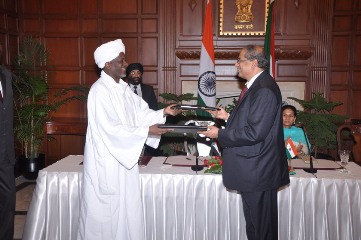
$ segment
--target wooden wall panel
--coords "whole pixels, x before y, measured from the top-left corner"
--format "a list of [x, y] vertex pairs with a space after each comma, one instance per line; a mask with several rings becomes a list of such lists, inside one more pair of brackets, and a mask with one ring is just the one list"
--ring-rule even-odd
[[98, 12], [98, 6], [100, 5], [98, 0], [80, 0], [80, 10], [81, 14], [92, 15], [96, 15]]
[[[344, 104], [341, 108], [347, 110], [345, 113], [351, 118], [356, 118], [361, 119], [358, 103], [361, 101], [360, 94], [360, 89], [357, 83], [360, 76], [358, 73], [361, 71], [361, 59], [359, 55], [361, 54], [361, 40], [359, 30], [359, 19], [361, 15], [359, 0], [349, 0], [345, 1], [334, 1], [334, 20], [331, 34], [332, 36], [332, 45], [331, 52], [332, 54], [330, 70], [331, 75], [330, 82], [330, 94], [336, 94]], [[342, 98], [341, 94], [337, 94], [338, 92], [342, 92]]]
[[8, 67], [14, 61], [14, 57], [17, 52], [19, 39], [18, 11], [16, 2], [12, 1], [0, 1], [0, 43], [2, 47], [2, 54], [1, 58], [2, 64]]
[[[99, 77], [97, 70], [98, 72], [98, 70], [94, 63], [94, 66], [92, 70], [84, 70], [83, 75], [83, 81], [84, 85], [88, 86], [90, 87]], [[82, 116], [85, 117], [87, 116]]]
[[44, 31], [48, 34], [56, 34], [57, 36], [65, 34], [71, 34], [78, 33], [79, 31], [79, 21], [76, 19], [46, 19], [44, 22]]
[[349, 54], [350, 50], [349, 51], [350, 43], [350, 37], [348, 36], [336, 36], [333, 38], [332, 47], [332, 58], [331, 63], [333, 67], [340, 66], [345, 66], [349, 65], [349, 58], [350, 58]]
[[[189, 38], [192, 36], [200, 37], [202, 34], [204, 14], [204, 6], [201, 1], [196, 2], [195, 6], [190, 4], [190, 1], [186, 0], [180, 0], [177, 4], [177, 9], [179, 9], [180, 10], [176, 12], [180, 14], [179, 15], [178, 20], [179, 18], [179, 25], [177, 26], [179, 29], [180, 37], [185, 37]], [[214, 30], [216, 31], [217, 27], [213, 25]], [[214, 2], [211, 4], [219, 4], [215, 2]], [[215, 16], [214, 13], [213, 16]]]
[[102, 22], [102, 29], [104, 32], [115, 33], [123, 33], [121, 34], [128, 33], [137, 33], [138, 26], [138, 22], [136, 18], [130, 19], [103, 19]]
[[156, 0], [142, 0], [141, 3], [141, 13], [144, 14], [153, 14], [155, 15], [159, 13], [158, 6], [158, 1]]
[[81, 23], [82, 33], [95, 33], [96, 35], [98, 28], [98, 20], [96, 19], [83, 19], [83, 21]]
[[138, 62], [144, 62], [142, 61], [142, 57], [138, 52], [140, 47], [138, 41], [138, 37], [121, 37], [122, 40], [125, 45], [125, 51], [126, 59], [127, 63]]
[[361, 30], [361, 16], [357, 16], [356, 21], [356, 30], [359, 30], [357, 31]]
[[[94, 56], [94, 52], [95, 50], [99, 45], [98, 41], [99, 42], [98, 38], [94, 37], [83, 37], [81, 43], [83, 56], [82, 54], [82, 62], [84, 66], [89, 67], [95, 67]], [[94, 70], [94, 68], [90, 69], [93, 70]]]
[[78, 85], [81, 83], [81, 78], [80, 71], [78, 70], [63, 70], [60, 69], [56, 70], [50, 75], [51, 77], [52, 82], [51, 85], [54, 86], [62, 87]]
[[142, 57], [142, 64], [147, 66], [157, 66], [158, 64], [158, 57], [157, 59], [158, 51], [158, 39], [155, 37], [143, 37], [141, 43], [141, 51], [140, 53]]
[[19, 9], [22, 14], [35, 14], [40, 13], [41, 3], [41, 1], [37, 0], [19, 0], [17, 1], [19, 4]]
[[354, 78], [353, 85], [355, 89], [356, 87], [359, 91], [361, 87], [361, 69], [359, 70], [354, 72]]
[[331, 86], [338, 85], [348, 85], [348, 79], [350, 78], [349, 73], [348, 71], [334, 71], [332, 72], [331, 73], [331, 77], [330, 82]]
[[348, 115], [348, 105], [346, 104], [345, 103], [347, 103], [348, 95], [348, 91], [346, 90], [332, 90], [330, 96], [330, 101], [334, 101], [343, 102], [344, 104], [335, 108], [332, 112], [335, 113], [344, 115]]
[[353, 21], [351, 16], [335, 16], [333, 20], [333, 28], [338, 30], [339, 31], [351, 31], [353, 22], [351, 21]]
[[[354, 53], [354, 63], [355, 67], [361, 67], [361, 34], [357, 35], [356, 34], [355, 41], [354, 47], [351, 51], [355, 52]], [[361, 16], [360, 14], [360, 18], [361, 20]]]
[[31, 18], [26, 21], [27, 22], [22, 22], [22, 26], [23, 32], [24, 32], [30, 35], [37, 35], [40, 31], [41, 33], [42, 28], [41, 21], [37, 18], [31, 19]]
[[10, 32], [15, 32], [15, 34], [18, 30], [18, 19], [17, 15], [7, 15], [7, 27]]
[[144, 72], [144, 73], [142, 77], [143, 77], [143, 82], [150, 85], [155, 85], [156, 89], [157, 88], [158, 78], [158, 71], [156, 71], [152, 70], [154, 71], [150, 71]]
[[6, 13], [0, 13], [0, 29], [3, 30], [7, 30], [6, 27], [6, 23], [5, 21], [7, 16]]
[[7, 56], [7, 64], [13, 64], [13, 63], [18, 52], [19, 36], [15, 34], [8, 34], [7, 39], [7, 44], [5, 45], [9, 46], [7, 48], [8, 51]]
[[157, 33], [158, 31], [158, 23], [157, 19], [142, 19], [141, 22], [141, 32], [144, 33]]
[[68, 16], [71, 15], [76, 15], [78, 14], [79, 6], [79, 1], [77, 0], [66, 3], [68, 2], [62, 1], [42, 1], [43, 5], [43, 9], [42, 10], [45, 15], [59, 15], [59, 14]]
[[353, 1], [354, 0], [346, 0], [338, 1], [336, 0], [334, 3], [334, 10], [337, 11], [348, 11], [352, 10], [353, 6], [354, 6]]
[[277, 64], [277, 81], [291, 82], [298, 81], [305, 82], [307, 81], [309, 76], [308, 73], [309, 69], [309, 65], [307, 61], [286, 60], [279, 60]]
[[110, 1], [99, 1], [102, 2], [102, 12], [105, 14], [115, 14], [119, 15], [128, 14], [137, 14], [138, 12], [138, 1], [132, 0], [123, 0], [121, 1], [114, 0]]
[[[353, 91], [352, 96], [353, 94], [353, 99], [355, 99], [355, 102], [352, 103], [352, 114], [351, 118], [361, 119], [361, 109], [360, 105], [361, 95], [361, 91], [360, 87], [357, 91]], [[356, 102], [357, 101], [359, 102]]]
[[304, 0], [306, 1], [302, 1], [302, 3], [297, 6], [294, 4], [288, 3], [290, 4], [284, 4], [286, 11], [283, 13], [286, 14], [285, 20], [283, 24], [285, 25], [285, 32], [288, 36], [292, 35], [295, 36], [300, 35], [301, 38], [305, 38], [307, 35], [311, 35], [312, 33], [312, 26], [308, 20], [308, 19], [312, 19], [312, 16], [310, 16], [310, 10], [309, 6], [310, 6], [309, 0]]
[[62, 67], [75, 67], [79, 68], [80, 64], [79, 63], [80, 56], [79, 55], [79, 39], [76, 37], [48, 37], [43, 41], [45, 41], [45, 45], [49, 48], [50, 52], [49, 60], [51, 65], [55, 66], [57, 70]]

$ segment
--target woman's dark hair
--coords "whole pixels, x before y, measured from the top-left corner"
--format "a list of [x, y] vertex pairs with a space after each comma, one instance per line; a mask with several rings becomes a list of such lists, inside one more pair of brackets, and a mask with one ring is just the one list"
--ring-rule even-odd
[[295, 107], [291, 105], [286, 105], [282, 106], [282, 112], [287, 109], [289, 109], [293, 111], [294, 112], [294, 116], [297, 117], [297, 111]]

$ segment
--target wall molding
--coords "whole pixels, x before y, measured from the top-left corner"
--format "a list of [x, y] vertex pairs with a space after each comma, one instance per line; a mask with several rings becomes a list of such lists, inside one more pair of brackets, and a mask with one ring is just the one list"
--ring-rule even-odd
[[[310, 58], [313, 54], [313, 50], [311, 49], [284, 49], [276, 48], [275, 51], [275, 56], [277, 60], [306, 60]], [[195, 51], [177, 50], [175, 53], [178, 58], [182, 60], [196, 60], [200, 59], [200, 51]], [[218, 60], [232, 60], [237, 59], [239, 55], [239, 51], [227, 51], [229, 52], [221, 51], [215, 51], [215, 59]]]

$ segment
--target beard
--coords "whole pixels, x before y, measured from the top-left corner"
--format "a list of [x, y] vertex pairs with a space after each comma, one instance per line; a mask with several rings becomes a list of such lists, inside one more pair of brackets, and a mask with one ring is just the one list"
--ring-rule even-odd
[[130, 84], [134, 85], [138, 85], [142, 82], [142, 78], [140, 77], [133, 77], [135, 78], [131, 77], [128, 76], [128, 80]]

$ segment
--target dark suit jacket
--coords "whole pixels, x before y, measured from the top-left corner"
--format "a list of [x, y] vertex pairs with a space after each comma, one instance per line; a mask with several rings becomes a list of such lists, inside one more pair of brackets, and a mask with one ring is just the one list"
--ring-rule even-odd
[[0, 147], [0, 164], [6, 163], [15, 164], [14, 136], [13, 131], [13, 101], [12, 80], [11, 73], [4, 67], [0, 65], [0, 77], [3, 90], [3, 102], [0, 101]]
[[220, 129], [218, 139], [220, 144], [223, 148], [223, 180], [225, 187], [244, 192], [255, 192], [274, 189], [289, 183], [288, 165], [285, 151], [285, 147], [283, 137], [282, 112], [282, 97], [278, 86], [275, 81], [268, 73], [264, 71], [258, 77], [250, 87], [241, 101], [235, 108], [228, 119], [225, 129]]
[[155, 95], [153, 86], [148, 85], [141, 83], [142, 98], [148, 103], [150, 109], [154, 110], [158, 110], [158, 105], [157, 100]]

